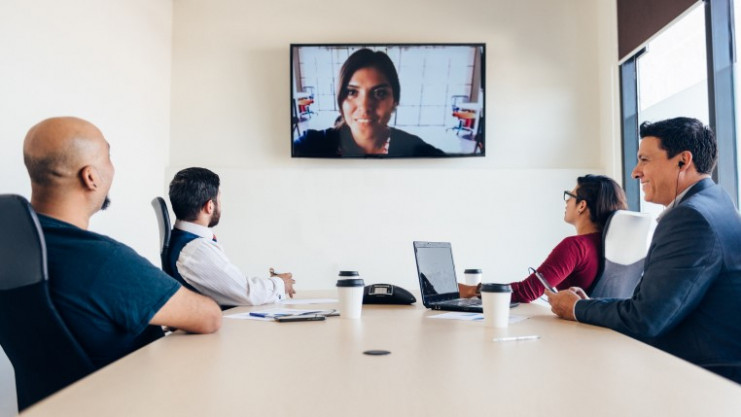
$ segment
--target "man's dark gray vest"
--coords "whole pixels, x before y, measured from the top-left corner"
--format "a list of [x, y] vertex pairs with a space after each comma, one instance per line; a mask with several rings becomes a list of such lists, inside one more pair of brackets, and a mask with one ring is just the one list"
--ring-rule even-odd
[[182, 276], [178, 272], [176, 264], [182, 249], [193, 240], [199, 238], [199, 236], [195, 234], [175, 228], [172, 231], [169, 249], [167, 258], [167, 262], [165, 266], [165, 272], [174, 278], [184, 286], [193, 291], [199, 293], [193, 286], [186, 282]]

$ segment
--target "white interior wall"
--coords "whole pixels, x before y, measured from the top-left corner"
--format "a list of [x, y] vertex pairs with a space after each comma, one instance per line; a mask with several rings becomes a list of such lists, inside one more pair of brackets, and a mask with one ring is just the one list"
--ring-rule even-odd
[[[417, 287], [411, 240], [452, 240], [458, 268], [483, 267], [486, 281], [510, 281], [524, 278], [527, 267], [542, 261], [550, 249], [573, 229], [563, 223], [562, 190], [573, 187], [576, 175], [613, 171], [612, 126], [602, 126], [613, 119], [613, 76], [608, 64], [615, 61], [614, 45], [602, 51], [603, 43], [614, 42], [614, 35], [597, 35], [614, 29], [614, 1], [472, 0], [463, 7], [456, 2], [415, 0], [405, 1], [379, 0], [360, 12], [337, 0], [314, 3], [292, 0], [270, 3], [256, 3], [237, 0], [180, 0], [174, 3], [171, 152], [167, 178], [185, 166], [205, 166], [222, 175], [223, 217], [216, 231], [233, 261], [249, 274], [264, 275], [270, 266], [294, 272], [299, 289], [332, 287], [338, 268], [358, 269], [368, 282], [390, 282], [413, 289]], [[470, 42], [487, 43], [487, 157], [437, 160], [314, 160], [290, 158], [289, 43]]]
[[[0, 139], [0, 193], [18, 193], [30, 199], [30, 184], [22, 159], [22, 143], [27, 130], [42, 119], [53, 116], [72, 115], [88, 119], [100, 128], [112, 147], [112, 158], [117, 170], [111, 193], [113, 204], [108, 212], [93, 216], [91, 229], [111, 236], [132, 246], [158, 263], [156, 222], [149, 201], [162, 190], [170, 136], [170, 92], [172, 5], [170, 0], [118, 0], [101, 2], [85, 0], [5, 0], [0, 3]], [[13, 377], [5, 358], [0, 358], [0, 415], [12, 415], [15, 405]]]
[[[604, 173], [622, 184], [622, 156], [620, 92], [620, 77], [618, 61], [617, 14], [617, 2], [610, 0], [599, 0], [599, 6], [597, 10], [597, 17], [593, 22], [595, 26], [592, 31], [597, 34], [598, 50], [598, 82], [600, 97], [599, 112], [600, 116], [599, 137], [601, 145], [602, 164], [605, 169]], [[605, 28], [615, 28], [609, 31]]]
[[111, 236], [134, 247], [153, 261], [158, 261], [156, 224], [149, 201], [162, 191], [170, 137], [170, 87], [172, 28], [172, 5], [171, 1], [123, 0], [101, 2], [78, 0], [60, 2], [49, 0], [13, 0], [0, 2], [0, 53], [3, 59], [0, 69], [0, 141], [3, 151], [0, 155], [0, 192], [20, 194], [30, 199], [30, 184], [22, 159], [22, 145], [25, 134], [32, 125], [48, 117], [71, 115], [87, 119], [99, 127], [110, 144], [116, 174], [111, 192], [113, 203], [106, 213], [100, 213], [92, 218], [91, 229]]

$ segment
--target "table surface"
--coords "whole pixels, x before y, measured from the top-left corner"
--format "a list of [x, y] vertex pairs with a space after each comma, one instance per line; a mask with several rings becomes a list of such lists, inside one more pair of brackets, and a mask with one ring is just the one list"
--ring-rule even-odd
[[[504, 329], [485, 328], [484, 323], [430, 319], [441, 312], [426, 310], [420, 303], [410, 306], [364, 306], [361, 320], [353, 320], [330, 317], [326, 321], [283, 323], [224, 318], [222, 329], [213, 335], [189, 335], [176, 333], [155, 342], [102, 369], [26, 410], [22, 416], [140, 416], [151, 415], [198, 416], [452, 416], [464, 414], [526, 416], [741, 416], [741, 386], [611, 330], [558, 319], [544, 306], [524, 304], [512, 309], [510, 313], [529, 317]], [[538, 340], [511, 342], [492, 342], [494, 336], [540, 335]], [[335, 297], [334, 291], [301, 293], [306, 298]], [[363, 355], [364, 350], [381, 349], [392, 352], [384, 357]], [[241, 307], [227, 311], [226, 315], [276, 306]], [[337, 308], [337, 304], [285, 306], [289, 308]]]

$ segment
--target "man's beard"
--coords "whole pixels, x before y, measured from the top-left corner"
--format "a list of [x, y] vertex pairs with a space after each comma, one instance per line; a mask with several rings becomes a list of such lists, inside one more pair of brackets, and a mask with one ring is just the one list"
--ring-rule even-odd
[[209, 228], [214, 227], [219, 224], [221, 212], [220, 209], [217, 209], [217, 210], [212, 217], [208, 225]]
[[103, 203], [101, 207], [101, 210], [105, 210], [110, 206], [111, 202], [110, 198], [107, 196], [106, 196]]

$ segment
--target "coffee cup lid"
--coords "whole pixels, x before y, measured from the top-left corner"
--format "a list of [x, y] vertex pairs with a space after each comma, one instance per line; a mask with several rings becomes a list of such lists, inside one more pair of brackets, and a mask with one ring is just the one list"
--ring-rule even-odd
[[346, 277], [359, 276], [359, 275], [358, 271], [339, 271], [339, 276], [342, 277]]
[[338, 279], [337, 282], [336, 286], [339, 287], [360, 287], [364, 286], [364, 280], [362, 279]]
[[491, 283], [483, 283], [480, 290], [482, 292], [512, 292], [510, 284]]
[[482, 270], [480, 269], [465, 269], [464, 273], [467, 274], [481, 274], [482, 272]]

